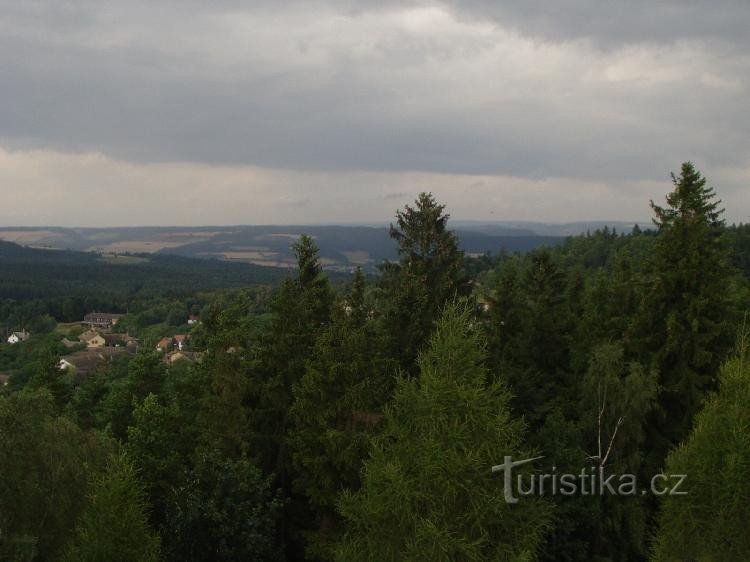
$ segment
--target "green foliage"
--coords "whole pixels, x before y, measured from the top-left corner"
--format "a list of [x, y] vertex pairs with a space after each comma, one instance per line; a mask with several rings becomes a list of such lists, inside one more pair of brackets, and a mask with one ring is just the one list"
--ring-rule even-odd
[[60, 411], [69, 402], [72, 391], [72, 384], [69, 374], [65, 371], [60, 371], [58, 356], [53, 347], [49, 347], [42, 352], [27, 386], [31, 389], [46, 388], [53, 396], [56, 406]]
[[750, 278], [750, 223], [746, 224], [741, 224], [728, 228], [726, 234], [727, 242], [731, 250], [731, 260], [733, 265], [742, 272], [746, 278]]
[[67, 562], [99, 562], [104, 560], [116, 562], [155, 562], [160, 559], [159, 553], [160, 547], [158, 536], [149, 528], [147, 520], [147, 504], [142, 487], [138, 481], [133, 466], [124, 454], [111, 455], [104, 471], [95, 477], [86, 507], [80, 518], [71, 542], [66, 550], [63, 560]]
[[108, 382], [109, 387], [100, 405], [99, 419], [115, 437], [124, 440], [127, 434], [127, 428], [132, 422], [134, 405], [139, 403], [150, 393], [160, 394], [166, 375], [166, 367], [160, 355], [152, 351], [141, 351], [127, 363], [127, 372], [125, 376], [111, 378]]
[[48, 299], [53, 303], [54, 311], [49, 311], [54, 317], [66, 321], [75, 321], [94, 308], [101, 308], [100, 304], [117, 302], [124, 304], [128, 298], [191, 294], [195, 292], [225, 288], [237, 288], [255, 284], [277, 283], [283, 276], [283, 272], [276, 268], [214, 260], [193, 259], [163, 254], [141, 255], [144, 259], [123, 264], [104, 261], [96, 253], [25, 248], [8, 242], [0, 241], [0, 258], [4, 264], [0, 281], [0, 297], [28, 301], [35, 299]]
[[139, 472], [153, 511], [150, 518], [157, 528], [162, 528], [165, 523], [165, 515], [168, 498], [175, 484], [175, 479], [188, 464], [188, 459], [195, 445], [195, 424], [184, 424], [184, 416], [177, 401], [171, 401], [165, 405], [160, 403], [156, 394], [150, 394], [140, 403], [135, 406], [132, 425], [128, 427], [125, 450]]
[[357, 270], [348, 296], [334, 307], [331, 323], [320, 335], [305, 373], [294, 389], [294, 402], [289, 413], [291, 424], [288, 441], [292, 452], [295, 488], [304, 495], [316, 510], [317, 533], [311, 537], [312, 550], [320, 552], [335, 530], [337, 519], [335, 507], [338, 496], [343, 489], [357, 489], [359, 485], [359, 472], [369, 449], [371, 435], [376, 431], [384, 406], [391, 394], [393, 366], [377, 352], [377, 328], [369, 313], [370, 305], [365, 296], [365, 277]]
[[490, 468], [506, 455], [520, 454], [523, 424], [512, 417], [509, 407], [509, 394], [500, 381], [487, 385], [484, 344], [474, 329], [466, 304], [446, 307], [427, 348], [419, 357], [420, 379], [399, 379], [391, 406], [387, 408], [383, 433], [376, 440], [369, 460], [365, 463], [362, 488], [355, 493], [345, 492], [339, 508], [347, 521], [347, 531], [337, 550], [337, 559], [349, 562], [359, 560], [533, 560], [548, 520], [548, 509], [540, 500], [532, 499], [512, 506], [504, 502], [502, 483], [492, 476]]
[[223, 451], [228, 454], [235, 455], [246, 451], [248, 439], [247, 430], [249, 414], [245, 404], [248, 386], [248, 378], [242, 368], [242, 359], [237, 352], [232, 353], [219, 350], [207, 357], [204, 365], [209, 377], [208, 390], [203, 396], [198, 417], [201, 432], [200, 441], [207, 446]]
[[108, 368], [96, 370], [83, 381], [75, 389], [66, 408], [66, 414], [83, 429], [104, 428], [107, 424], [101, 406], [110, 389], [110, 375], [112, 371]]
[[[733, 328], [732, 320], [739, 320], [726, 289], [728, 279], [734, 274], [728, 264], [728, 252], [722, 236], [722, 211], [712, 188], [706, 186], [706, 179], [688, 161], [682, 165], [680, 177], [673, 176], [674, 189], [667, 197], [667, 207], [661, 207], [652, 203], [658, 232], [637, 327], [642, 346], [634, 346], [643, 363], [653, 361], [660, 374], [660, 395], [661, 415], [655, 418], [650, 444], [657, 455], [664, 454], [669, 446], [677, 443], [687, 435], [694, 416], [701, 407], [704, 392], [715, 387], [715, 377], [722, 359], [730, 348]], [[657, 457], [654, 464], [662, 461]]]
[[459, 250], [457, 237], [447, 226], [449, 216], [430, 193], [421, 193], [412, 207], [407, 205], [403, 210], [397, 212], [396, 225], [391, 225], [390, 234], [398, 246], [399, 263], [385, 262], [381, 268], [383, 275], [382, 286], [385, 293], [384, 328], [390, 352], [406, 368], [411, 368], [418, 351], [428, 338], [441, 307], [449, 300], [470, 293], [470, 282], [464, 271], [463, 252]]
[[599, 463], [603, 462], [610, 442], [613, 446], [606, 465], [615, 467], [620, 473], [637, 471], [640, 460], [640, 449], [645, 439], [645, 419], [656, 403], [658, 374], [654, 371], [647, 371], [642, 365], [635, 363], [626, 364], [622, 346], [617, 344], [603, 344], [592, 350], [588, 369], [582, 381], [582, 403], [581, 410], [590, 437], [589, 443], [598, 445], [593, 449]]
[[234, 460], [223, 458], [217, 451], [206, 451], [201, 453], [194, 466], [185, 476], [182, 484], [173, 491], [167, 523], [170, 532], [165, 537], [165, 549], [169, 558], [173, 560], [211, 561], [216, 560], [248, 560], [259, 561], [281, 559], [284, 553], [277, 549], [274, 540], [276, 522], [279, 515], [282, 503], [277, 494], [272, 489], [269, 481], [245, 456]]
[[287, 484], [286, 476], [290, 461], [285, 441], [288, 429], [288, 412], [293, 400], [292, 388], [302, 377], [320, 331], [325, 328], [329, 320], [333, 295], [327, 278], [323, 274], [314, 242], [309, 236], [302, 236], [293, 248], [298, 262], [298, 269], [295, 277], [286, 279], [270, 304], [273, 317], [261, 342], [259, 371], [262, 379], [258, 381], [253, 396], [255, 403], [253, 424], [256, 431], [257, 445], [266, 469], [279, 475], [285, 488]]
[[530, 255], [522, 266], [515, 260], [505, 261], [489, 299], [488, 333], [495, 367], [503, 372], [515, 394], [514, 404], [517, 410], [525, 414], [532, 427], [537, 427], [552, 410], [570, 400], [576, 386], [570, 384], [570, 352], [572, 340], [572, 316], [569, 302], [566, 298], [568, 283], [565, 273], [548, 250], [542, 249]]
[[204, 345], [206, 350], [200, 365], [195, 366], [179, 377], [170, 376], [167, 381], [170, 393], [178, 393], [183, 412], [192, 412], [193, 419], [183, 421], [188, 427], [196, 425], [198, 445], [221, 450], [230, 455], [235, 455], [247, 450], [250, 437], [248, 429], [249, 419], [248, 401], [250, 374], [254, 367], [253, 357], [249, 350], [257, 346], [257, 325], [254, 321], [252, 313], [254, 305], [251, 301], [253, 295], [243, 292], [220, 299], [205, 309], [199, 335], [195, 339], [196, 345]]
[[46, 361], [42, 366], [42, 358], [49, 359], [51, 355], [61, 356], [66, 350], [59, 342], [59, 338], [52, 334], [33, 334], [29, 340], [14, 345], [6, 344], [4, 339], [0, 341], [0, 371], [13, 373], [11, 384], [14, 389], [20, 389], [43, 367], [48, 366]]
[[[640, 474], [642, 466], [642, 450], [647, 434], [647, 417], [656, 405], [658, 374], [636, 363], [626, 364], [622, 345], [604, 344], [592, 350], [588, 369], [582, 381], [582, 399], [581, 412], [584, 435], [594, 465], [600, 467], [607, 474]], [[592, 553], [601, 559], [626, 562], [646, 555], [648, 506], [644, 498], [623, 498], [604, 495], [596, 498], [595, 517], [591, 519]]]
[[69, 420], [58, 416], [52, 395], [45, 388], [34, 391], [28, 390], [0, 398], [0, 500], [0, 557], [15, 560], [50, 560], [58, 558], [85, 503], [89, 478], [100, 470], [108, 447], [93, 434], [85, 433]]
[[693, 560], [726, 562], [750, 559], [750, 537], [747, 526], [750, 515], [750, 413], [750, 359], [746, 334], [737, 356], [729, 360], [721, 370], [719, 390], [707, 399], [705, 406], [698, 416], [688, 439], [669, 455], [665, 473], [670, 475], [685, 474], [686, 478], [681, 490], [687, 495], [665, 496], [659, 518], [659, 526], [652, 560], [662, 562]]

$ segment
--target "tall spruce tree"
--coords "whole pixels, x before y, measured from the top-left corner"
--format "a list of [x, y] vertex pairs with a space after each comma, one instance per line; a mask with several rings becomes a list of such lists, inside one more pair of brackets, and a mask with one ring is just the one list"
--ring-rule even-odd
[[464, 302], [446, 307], [427, 348], [419, 357], [420, 378], [400, 378], [393, 401], [386, 410], [383, 432], [375, 441], [370, 458], [365, 463], [362, 487], [358, 492], [345, 492], [339, 507], [347, 522], [347, 531], [337, 548], [337, 559], [343, 561], [448, 560], [533, 560], [548, 519], [547, 505], [538, 499], [528, 498], [515, 506], [504, 502], [502, 482], [493, 477], [490, 468], [506, 455], [518, 454], [522, 447], [523, 423], [510, 414], [508, 391], [500, 381], [488, 385], [484, 364], [486, 353], [469, 308]]
[[288, 428], [288, 413], [293, 400], [292, 388], [303, 376], [307, 362], [311, 357], [316, 340], [329, 321], [333, 296], [328, 279], [323, 273], [318, 250], [311, 237], [304, 235], [293, 246], [298, 265], [296, 275], [285, 280], [271, 302], [272, 319], [269, 327], [262, 337], [258, 369], [259, 379], [255, 385], [253, 420], [256, 440], [254, 454], [261, 456], [266, 471], [284, 475], [289, 466], [289, 459], [285, 440]]
[[412, 369], [419, 349], [426, 341], [442, 306], [456, 296], [467, 295], [472, 289], [463, 264], [463, 252], [459, 249], [456, 235], [447, 228], [449, 216], [430, 193], [421, 193], [412, 207], [408, 205], [397, 213], [396, 224], [390, 226], [390, 237], [397, 242], [399, 262], [387, 262], [380, 267], [383, 274], [382, 283], [386, 296], [384, 315], [384, 333], [392, 355], [407, 371]]
[[375, 323], [371, 316], [371, 306], [365, 296], [366, 282], [361, 270], [357, 270], [347, 296], [334, 307], [331, 323], [320, 336], [305, 374], [294, 389], [295, 401], [290, 412], [291, 425], [289, 440], [293, 459], [295, 488], [306, 496], [315, 510], [314, 532], [308, 533], [308, 552], [325, 558], [330, 540], [337, 530], [336, 502], [343, 489], [358, 489], [360, 470], [369, 449], [371, 435], [378, 429], [384, 406], [391, 394], [394, 369], [379, 350]]
[[487, 328], [496, 370], [500, 368], [510, 384], [514, 397], [513, 403], [516, 410], [526, 416], [532, 428], [538, 427], [553, 409], [571, 401], [575, 391], [568, 381], [570, 375], [571, 313], [569, 308], [566, 276], [548, 249], [542, 249], [533, 253], [521, 267], [514, 259], [501, 262], [499, 276], [490, 296], [490, 311]]
[[674, 190], [666, 196], [666, 207], [650, 203], [655, 214], [654, 222], [658, 229], [642, 310], [639, 316], [637, 330], [643, 339], [635, 346], [641, 362], [652, 362], [659, 371], [661, 414], [656, 417], [651, 438], [650, 449], [655, 453], [654, 464], [660, 464], [669, 447], [677, 443], [687, 435], [694, 416], [700, 409], [705, 391], [715, 387], [715, 377], [721, 362], [732, 345], [732, 309], [727, 291], [732, 276], [722, 235], [723, 230], [722, 209], [713, 190], [691, 162], [682, 164], [680, 176], [673, 176]]
[[276, 477], [276, 483], [286, 497], [292, 498], [285, 506], [280, 525], [280, 538], [287, 548], [289, 557], [301, 556], [303, 545], [301, 530], [309, 527], [312, 516], [310, 506], [303, 497], [293, 497], [291, 453], [287, 439], [290, 427], [289, 413], [293, 402], [293, 389], [303, 376], [308, 362], [312, 357], [316, 340], [329, 322], [333, 295], [328, 279], [323, 273], [318, 250], [312, 238], [303, 235], [293, 248], [298, 264], [296, 275], [284, 281], [271, 303], [272, 321], [261, 339], [258, 360], [250, 390], [251, 453], [259, 459], [262, 470]]

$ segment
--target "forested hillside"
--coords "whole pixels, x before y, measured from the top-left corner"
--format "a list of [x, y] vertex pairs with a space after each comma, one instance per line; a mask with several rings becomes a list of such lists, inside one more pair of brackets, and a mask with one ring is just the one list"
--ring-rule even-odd
[[[0, 326], [4, 326], [18, 309], [35, 310], [20, 315], [28, 318], [20, 323], [32, 321], [29, 317], [47, 313], [62, 323], [80, 320], [86, 312], [97, 309], [121, 312], [140, 307], [161, 298], [180, 298], [216, 290], [275, 284], [285, 276], [284, 270], [253, 265], [228, 263], [215, 260], [201, 260], [162, 255], [103, 255], [82, 252], [32, 249], [0, 241]], [[6, 325], [7, 329], [20, 328], [24, 326]]]
[[[396, 252], [369, 278], [359, 269], [340, 284], [326, 274], [315, 239], [303, 235], [290, 246], [298, 267], [285, 271], [160, 256], [120, 265], [90, 254], [50, 253], [42, 264], [34, 251], [0, 245], [0, 294], [16, 300], [74, 298], [106, 287], [106, 295], [172, 292], [177, 329], [190, 312], [201, 316], [193, 338], [201, 353], [199, 361], [169, 363], [150, 344], [77, 380], [59, 369], [54, 347], [23, 356], [26, 364], [0, 395], [0, 560], [125, 560], [550, 561], [728, 561], [750, 559], [746, 528], [750, 513], [750, 428], [747, 413], [750, 229], [725, 225], [719, 197], [692, 164], [685, 162], [661, 201], [651, 202], [655, 229], [617, 232], [607, 228], [529, 251], [471, 258], [463, 252], [444, 207], [427, 192], [397, 213], [389, 234]], [[509, 499], [506, 480], [491, 469], [508, 459], [536, 459], [516, 471], [524, 479], [545, 471], [562, 474], [631, 475], [647, 485], [657, 475], [685, 475], [683, 495], [580, 493], [537, 492]], [[139, 316], [121, 320], [136, 330], [149, 312], [144, 300]], [[237, 289], [253, 284], [274, 284], [266, 291]], [[197, 299], [193, 292], [222, 290]]]
[[0, 298], [43, 298], [58, 294], [73, 296], [107, 294], [111, 295], [141, 293], [154, 294], [170, 292], [174, 293], [274, 283], [283, 278], [284, 272], [277, 269], [247, 264], [237, 264], [206, 260], [187, 259], [168, 255], [128, 255], [116, 254], [104, 255], [82, 252], [32, 249], [0, 241], [0, 259], [2, 266], [0, 277]]

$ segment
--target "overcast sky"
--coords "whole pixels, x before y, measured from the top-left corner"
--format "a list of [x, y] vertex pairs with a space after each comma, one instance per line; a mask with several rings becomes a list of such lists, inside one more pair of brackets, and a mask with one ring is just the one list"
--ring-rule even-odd
[[590, 219], [649, 220], [648, 199], [662, 200], [671, 187], [669, 173], [689, 158], [699, 166], [724, 201], [729, 221], [750, 221], [750, 0], [518, 0], [461, 0], [441, 2], [376, 1], [102, 0], [0, 0], [0, 225], [54, 225], [73, 226], [354, 222], [387, 220], [421, 190], [433, 191], [456, 219], [569, 221]]

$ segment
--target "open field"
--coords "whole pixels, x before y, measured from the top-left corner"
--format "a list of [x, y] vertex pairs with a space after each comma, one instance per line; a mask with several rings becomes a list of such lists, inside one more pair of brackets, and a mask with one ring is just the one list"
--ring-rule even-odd
[[[312, 226], [163, 227], [97, 228], [0, 228], [0, 240], [10, 240], [25, 246], [93, 252], [102, 254], [101, 262], [113, 264], [137, 263], [137, 257], [124, 255], [170, 254], [194, 258], [212, 259], [283, 268], [293, 267], [295, 260], [292, 245], [303, 233], [313, 237], [320, 251], [321, 262], [326, 269], [333, 271], [347, 271], [358, 265], [372, 272], [381, 261], [396, 258], [394, 245], [385, 226]], [[541, 245], [554, 245], [563, 241], [560, 237], [529, 234], [529, 229], [490, 226], [483, 229], [482, 225], [472, 224], [456, 231], [463, 250], [472, 255], [506, 252], [525, 252]]]
[[146, 257], [130, 255], [125, 255], [113, 253], [101, 255], [100, 261], [110, 264], [119, 265], [129, 265], [148, 262]]
[[87, 251], [102, 252], [129, 253], [154, 253], [165, 249], [174, 248], [184, 245], [184, 242], [161, 240], [125, 240], [99, 246], [91, 246]]
[[54, 238], [56, 233], [50, 230], [25, 230], [0, 230], [0, 240], [3, 240], [29, 246], [35, 246], [51, 238]]

